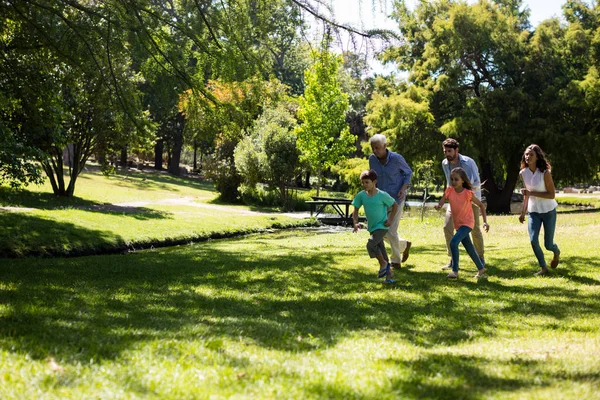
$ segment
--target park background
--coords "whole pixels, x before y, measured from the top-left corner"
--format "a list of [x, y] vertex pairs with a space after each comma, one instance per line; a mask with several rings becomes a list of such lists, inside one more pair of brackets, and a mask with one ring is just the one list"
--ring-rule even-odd
[[[307, 0], [188, 2], [11, 0], [0, 3], [0, 179], [0, 398], [598, 398], [600, 379], [598, 321], [598, 243], [599, 94], [600, 8], [580, 0], [563, 2], [552, 18], [529, 16], [525, 1], [496, 1], [360, 2], [362, 25], [335, 12], [339, 4]], [[446, 261], [441, 214], [427, 208], [409, 207], [399, 229], [414, 243], [408, 262], [396, 274], [398, 285], [382, 288], [364, 248], [367, 233], [320, 226], [316, 220], [304, 218], [313, 195], [351, 198], [359, 190], [358, 176], [370, 151], [366, 140], [374, 133], [383, 133], [413, 168], [412, 200], [434, 200], [443, 186], [441, 140], [457, 137], [462, 151], [479, 163], [492, 228], [485, 241], [490, 280], [479, 282], [469, 277], [476, 269], [465, 260], [461, 281], [448, 283], [439, 269]], [[562, 252], [562, 263], [548, 278], [534, 279], [535, 263], [525, 228], [510, 211], [516, 200], [520, 156], [529, 143], [539, 143], [550, 156], [560, 204], [556, 238]], [[366, 25], [380, 10], [388, 10], [394, 23]], [[375, 56], [388, 66], [371, 68]]]

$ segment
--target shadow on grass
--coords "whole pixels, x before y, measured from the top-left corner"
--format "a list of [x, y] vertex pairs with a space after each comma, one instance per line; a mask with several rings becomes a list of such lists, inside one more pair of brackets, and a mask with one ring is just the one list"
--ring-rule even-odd
[[[148, 168], [140, 171], [117, 169], [113, 175], [109, 175], [109, 179], [116, 177], [120, 179], [123, 185], [126, 181], [128, 186], [131, 185], [139, 189], [150, 190], [168, 190], [173, 191], [173, 186], [181, 186], [201, 190], [214, 191], [214, 185], [210, 182], [199, 177], [177, 176], [171, 175], [165, 170], [158, 171], [152, 168]], [[86, 168], [89, 173], [101, 174], [99, 167], [87, 165]], [[85, 173], [80, 177], [87, 179]]]
[[3, 228], [0, 234], [0, 257], [42, 256], [63, 255], [89, 255], [102, 253], [110, 249], [125, 246], [124, 241], [120, 236], [110, 232], [88, 229], [84, 227], [70, 223], [56, 221], [18, 212], [6, 212], [0, 211], [0, 224]]
[[[557, 287], [511, 287], [492, 281], [481, 283], [470, 281], [448, 282], [438, 273], [403, 270], [397, 276], [399, 285], [385, 288], [374, 276], [376, 271], [358, 267], [332, 268], [339, 253], [328, 252], [326, 246], [319, 250], [306, 247], [299, 254], [297, 241], [312, 233], [297, 233], [293, 238], [286, 232], [278, 237], [253, 236], [245, 239], [203, 244], [158, 252], [149, 251], [129, 255], [45, 260], [0, 260], [0, 305], [4, 310], [0, 317], [0, 346], [7, 351], [23, 352], [36, 359], [54, 356], [66, 363], [87, 362], [91, 359], [113, 359], [139, 342], [155, 340], [203, 340], [208, 349], [219, 351], [226, 346], [224, 340], [238, 341], [242, 338], [259, 346], [280, 351], [300, 352], [329, 347], [359, 331], [370, 331], [396, 333], [413, 344], [425, 348], [456, 344], [494, 336], [499, 324], [510, 324], [514, 316], [551, 315], [563, 329], [576, 310], [577, 315], [595, 314], [600, 307], [600, 299]], [[502, 301], [504, 306], [489, 310], [483, 305]], [[348, 249], [346, 255], [352, 255], [357, 249]], [[457, 369], [464, 367], [455, 359]]]
[[[142, 207], [127, 207], [97, 202], [77, 197], [62, 197], [49, 193], [32, 192], [25, 190], [15, 190], [5, 187], [0, 187], [0, 204], [11, 207], [27, 208], [31, 208], [43, 210], [75, 209], [86, 211], [121, 215], [143, 220], [169, 218], [169, 213]], [[0, 210], [0, 217], [8, 212]]]

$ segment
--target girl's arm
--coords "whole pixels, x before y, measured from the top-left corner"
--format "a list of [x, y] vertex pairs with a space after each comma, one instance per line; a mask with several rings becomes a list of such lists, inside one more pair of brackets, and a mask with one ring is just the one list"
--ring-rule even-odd
[[529, 190], [521, 191], [525, 194], [529, 196], [533, 196], [548, 199], [555, 199], [555, 188], [551, 174], [551, 170], [546, 170], [544, 173], [544, 180], [546, 188], [546, 192], [527, 191]]
[[433, 207], [437, 210], [439, 210], [443, 206], [446, 200], [445, 194], [444, 196], [443, 194], [438, 204]]
[[476, 204], [480, 209], [482, 217], [484, 222], [483, 226], [485, 231], [488, 232], [489, 230], [489, 225], [487, 222], [487, 218], [485, 208], [485, 206], [474, 194], [471, 201]]
[[[525, 219], [525, 215], [528, 207], [528, 202], [529, 196], [525, 194], [528, 190], [524, 189], [520, 192], [524, 195], [521, 213], [519, 217], [520, 224], [521, 223], [523, 223]], [[521, 180], [522, 180], [524, 187], [525, 185], [522, 177], [521, 175]]]
[[358, 231], [360, 229], [360, 225], [359, 227], [358, 222], [359, 214], [358, 216], [359, 210], [359, 209], [355, 207], [354, 206], [353, 215], [352, 213], [353, 223], [353, 231], [354, 233]]
[[388, 217], [384, 223], [384, 226], [390, 226], [391, 222], [395, 216], [398, 211], [398, 205], [394, 200], [394, 203], [391, 210], [388, 214]]

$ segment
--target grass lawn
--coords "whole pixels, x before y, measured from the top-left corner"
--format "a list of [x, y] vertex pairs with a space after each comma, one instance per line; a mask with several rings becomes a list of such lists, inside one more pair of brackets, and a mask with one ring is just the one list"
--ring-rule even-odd
[[[401, 229], [413, 243], [410, 259], [396, 275], [399, 284], [385, 287], [376, 279], [377, 266], [365, 253], [366, 232], [321, 233], [313, 230], [295, 230], [117, 255], [60, 259], [0, 259], [0, 399], [203, 399], [235, 398], [302, 399], [325, 398], [362, 399], [600, 399], [600, 261], [597, 248], [600, 241], [600, 213], [559, 214], [556, 239], [562, 251], [562, 264], [548, 277], [532, 277], [536, 267], [525, 226], [518, 223], [516, 216], [492, 216], [490, 233], [485, 234], [490, 280], [477, 283], [472, 277], [477, 270], [463, 251], [461, 280], [448, 282], [439, 267], [446, 263], [441, 214], [429, 212], [422, 223], [417, 213], [401, 221]], [[135, 218], [121, 217], [123, 221], [134, 222]]]
[[216, 194], [212, 184], [195, 179], [177, 178], [165, 174], [124, 172], [106, 178], [95, 167], [91, 166], [78, 178], [74, 198], [60, 198], [53, 195], [50, 185], [34, 186], [18, 192], [0, 186], [0, 206], [19, 211], [0, 211], [0, 257], [16, 257], [24, 255], [59, 255], [90, 254], [147, 248], [168, 243], [185, 243], [215, 236], [258, 231], [264, 229], [304, 224], [308, 222], [275, 214], [274, 210], [256, 209], [245, 206], [225, 206], [215, 203]]

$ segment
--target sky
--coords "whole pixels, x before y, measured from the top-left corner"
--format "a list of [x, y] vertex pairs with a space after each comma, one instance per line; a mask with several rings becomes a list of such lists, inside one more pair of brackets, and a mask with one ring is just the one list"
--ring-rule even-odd
[[[387, 17], [392, 11], [391, 1], [379, 0], [329, 0], [334, 10], [335, 21], [348, 24], [360, 29], [371, 29], [375, 27], [393, 30], [397, 30], [397, 26], [395, 21]], [[530, 22], [534, 27], [544, 20], [553, 17], [562, 17], [562, 11], [561, 7], [567, 0], [525, 0], [524, 2], [530, 10]], [[393, 66], [384, 66], [372, 57], [376, 48], [363, 49], [359, 48], [358, 50], [366, 51], [371, 57], [369, 62], [374, 72], [381, 73], [388, 73], [394, 70]], [[346, 39], [342, 41], [342, 48], [350, 48], [350, 43]], [[409, 7], [417, 4], [418, 0], [406, 0]], [[468, 0], [469, 3], [474, 3], [476, 0]]]

